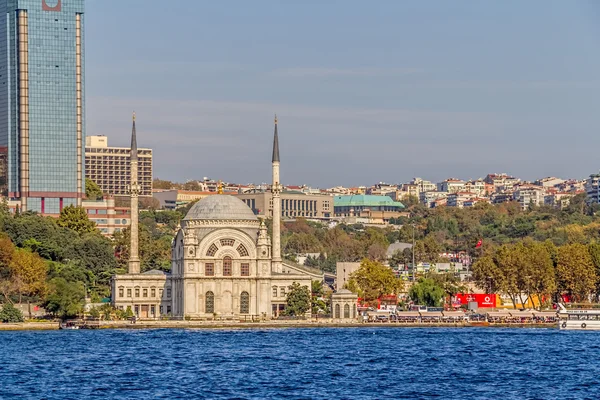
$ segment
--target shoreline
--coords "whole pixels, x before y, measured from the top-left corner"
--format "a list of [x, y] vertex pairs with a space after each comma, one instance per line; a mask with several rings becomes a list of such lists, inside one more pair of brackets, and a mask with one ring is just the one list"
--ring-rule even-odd
[[[370, 323], [299, 321], [239, 322], [186, 321], [141, 321], [134, 323], [127, 321], [106, 321], [100, 324], [83, 328], [84, 330], [93, 329], [134, 329], [138, 330], [161, 329], [264, 329], [315, 328], [533, 328], [558, 329], [557, 323], [545, 324], [530, 323], [526, 324], [510, 324], [506, 323], [490, 324], [486, 325], [465, 323]], [[0, 324], [0, 331], [36, 331], [59, 330], [59, 322], [24, 322], [26, 323]]]

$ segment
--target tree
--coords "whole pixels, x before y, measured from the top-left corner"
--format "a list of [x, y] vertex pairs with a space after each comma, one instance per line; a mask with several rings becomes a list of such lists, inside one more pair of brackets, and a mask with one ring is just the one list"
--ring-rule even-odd
[[299, 283], [295, 282], [288, 288], [290, 289], [286, 296], [287, 305], [285, 310], [285, 314], [289, 316], [304, 316], [311, 307], [311, 293], [308, 286], [301, 286]]
[[19, 297], [19, 303], [22, 303], [22, 296], [25, 295], [29, 297], [34, 296], [39, 296], [44, 294], [46, 287], [47, 263], [36, 254], [23, 249], [17, 249], [10, 264], [10, 278], [15, 284], [15, 288]]
[[172, 189], [173, 187], [173, 182], [166, 180], [162, 180], [158, 178], [155, 178], [153, 181], [153, 188], [158, 189], [167, 189], [165, 190]]
[[87, 199], [90, 200], [102, 200], [103, 198], [103, 193], [100, 187], [92, 180], [86, 177], [85, 182], [85, 194]]
[[409, 290], [409, 296], [415, 303], [435, 307], [439, 307], [444, 297], [445, 293], [444, 289], [437, 284], [432, 278], [420, 278], [417, 283], [413, 284]]
[[82, 207], [77, 207], [70, 205], [63, 208], [57, 221], [58, 226], [70, 229], [80, 234], [84, 233], [97, 232], [96, 225], [93, 221], [90, 221], [84, 208]]
[[156, 210], [160, 209], [160, 201], [157, 199], [153, 197], [140, 197], [139, 200], [139, 208], [142, 210]]
[[55, 278], [50, 281], [50, 290], [43, 305], [51, 313], [63, 319], [76, 316], [83, 311], [83, 307], [85, 298], [85, 289], [82, 283], [76, 282], [68, 282], [62, 278]]
[[366, 302], [372, 302], [384, 295], [398, 294], [404, 283], [395, 276], [391, 268], [385, 266], [379, 262], [363, 259], [358, 270], [351, 274], [348, 284], [348, 289], [359, 294], [359, 297], [363, 298]]
[[11, 303], [5, 303], [0, 311], [0, 322], [7, 323], [18, 323], [24, 321], [23, 313]]
[[558, 257], [556, 269], [557, 273], [558, 287], [559, 291], [569, 294], [577, 301], [587, 300], [596, 287], [597, 277], [592, 258], [589, 253], [587, 247], [581, 244], [570, 244], [558, 247]]

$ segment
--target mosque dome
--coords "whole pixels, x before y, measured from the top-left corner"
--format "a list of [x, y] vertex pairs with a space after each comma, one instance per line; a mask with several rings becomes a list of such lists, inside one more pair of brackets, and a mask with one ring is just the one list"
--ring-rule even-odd
[[258, 221], [257, 217], [249, 207], [241, 199], [228, 195], [210, 195], [200, 200], [195, 204], [191, 208], [185, 217], [183, 221], [196, 220], [249, 220]]

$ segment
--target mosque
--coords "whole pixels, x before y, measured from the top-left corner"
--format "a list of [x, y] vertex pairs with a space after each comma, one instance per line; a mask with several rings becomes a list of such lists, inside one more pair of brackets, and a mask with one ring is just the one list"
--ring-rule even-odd
[[139, 319], [150, 319], [169, 316], [177, 318], [205, 319], [222, 318], [275, 318], [284, 311], [286, 304], [286, 293], [294, 282], [311, 287], [312, 280], [323, 281], [322, 273], [282, 260], [280, 235], [281, 227], [281, 187], [279, 175], [280, 160], [277, 125], [277, 117], [275, 121], [272, 160], [272, 184], [273, 210], [272, 235], [269, 236], [264, 220], [258, 218], [246, 204], [236, 197], [220, 194], [209, 196], [197, 202], [186, 215], [172, 243], [171, 273], [155, 270], [141, 272], [138, 250], [138, 206], [139, 186], [137, 182], [137, 141], [134, 115], [131, 139], [131, 181], [130, 188], [131, 210], [131, 232], [130, 255], [127, 274], [112, 276], [112, 305], [121, 310], [130, 309]]

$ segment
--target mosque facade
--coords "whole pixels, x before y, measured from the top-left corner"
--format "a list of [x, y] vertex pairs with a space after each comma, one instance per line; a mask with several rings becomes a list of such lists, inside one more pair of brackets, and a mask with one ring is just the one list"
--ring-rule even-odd
[[[281, 256], [281, 186], [279, 176], [280, 162], [277, 123], [275, 118], [272, 165], [273, 181], [271, 187], [273, 202], [272, 234], [270, 236], [264, 219], [259, 218], [243, 201], [235, 197], [221, 194], [206, 197], [195, 203], [182, 221], [172, 244], [171, 273], [155, 270], [141, 272], [139, 258], [137, 229], [132, 229], [128, 273], [114, 276], [112, 280], [112, 302], [114, 307], [124, 310], [128, 308], [140, 319], [149, 319], [167, 316], [178, 318], [205, 319], [221, 318], [244, 319], [258, 317], [267, 319], [277, 317], [284, 311], [289, 288], [294, 282], [310, 288], [313, 280], [323, 281], [323, 276], [321, 272], [283, 260]], [[136, 177], [132, 172], [130, 186], [132, 217], [131, 226], [137, 228], [137, 215], [138, 189]], [[134, 117], [132, 132], [132, 168], [133, 172], [137, 142]]]

